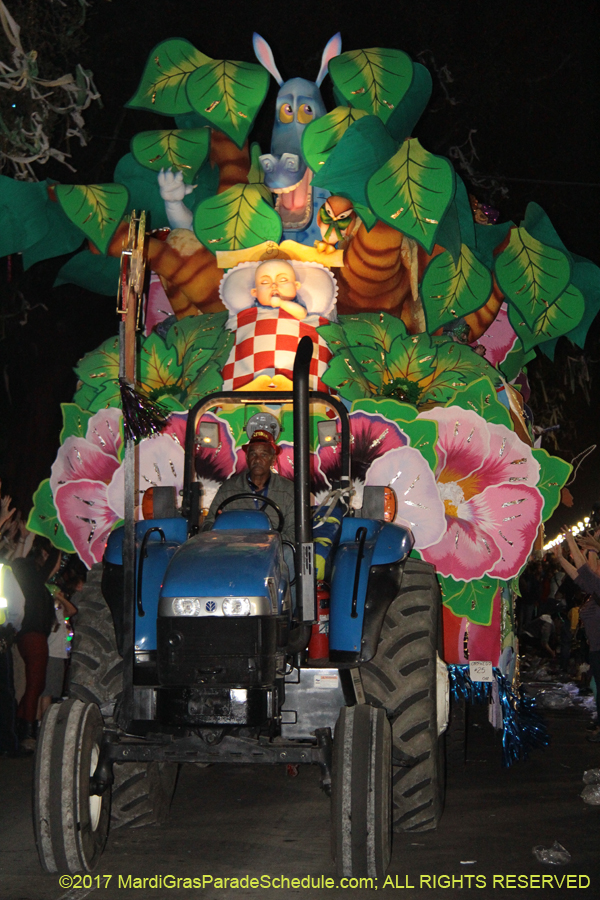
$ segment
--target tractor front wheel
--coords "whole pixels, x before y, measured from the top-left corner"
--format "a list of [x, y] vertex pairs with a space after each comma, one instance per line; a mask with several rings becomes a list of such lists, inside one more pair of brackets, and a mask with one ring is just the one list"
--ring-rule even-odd
[[391, 853], [391, 730], [384, 710], [365, 705], [342, 708], [336, 725], [333, 747], [331, 811], [332, 853], [339, 876], [383, 876], [389, 864]]
[[51, 706], [45, 715], [37, 745], [34, 781], [34, 823], [36, 842], [42, 868], [47, 872], [77, 873], [94, 871], [105, 846], [109, 828], [110, 790], [101, 795], [90, 793], [91, 778], [97, 767], [103, 736], [103, 720], [97, 705], [76, 700], [70, 700]]

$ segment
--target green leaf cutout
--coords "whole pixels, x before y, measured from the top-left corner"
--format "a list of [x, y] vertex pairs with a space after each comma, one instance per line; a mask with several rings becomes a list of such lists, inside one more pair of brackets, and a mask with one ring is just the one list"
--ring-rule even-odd
[[72, 543], [66, 534], [62, 525], [59, 521], [50, 486], [49, 479], [44, 479], [40, 484], [33, 496], [33, 505], [27, 521], [27, 527], [29, 531], [47, 537], [56, 548], [71, 555], [76, 552]]
[[196, 174], [208, 157], [210, 150], [210, 128], [204, 127], [187, 130], [172, 130], [150, 131], [138, 133], [131, 141], [131, 151], [136, 161], [146, 168], [156, 172], [163, 168], [173, 167], [182, 171], [185, 184], [192, 183]]
[[56, 196], [63, 210], [71, 221], [78, 226], [102, 253], [106, 253], [109, 243], [124, 215], [128, 201], [128, 192], [126, 186], [119, 184], [106, 184], [102, 185], [55, 185]]
[[499, 580], [486, 577], [468, 582], [456, 581], [450, 577], [445, 577], [438, 574], [438, 578], [440, 582], [443, 604], [450, 609], [456, 617], [466, 617], [471, 623], [487, 626], [492, 623], [493, 603], [500, 586]]
[[68, 436], [85, 438], [87, 431], [87, 424], [92, 415], [92, 413], [79, 407], [76, 403], [63, 403], [61, 406], [63, 417], [63, 425], [59, 440], [62, 445]]
[[177, 355], [175, 351], [167, 348], [162, 338], [158, 335], [153, 333], [144, 340], [140, 348], [139, 357], [138, 383], [146, 394], [152, 393], [158, 398], [163, 390], [173, 386], [180, 385], [181, 373], [181, 367], [177, 362]]
[[115, 257], [106, 257], [96, 254], [86, 249], [72, 257], [60, 268], [54, 283], [55, 287], [64, 284], [75, 284], [97, 293], [116, 298], [119, 279], [120, 259]]
[[439, 225], [454, 196], [455, 188], [455, 172], [448, 160], [430, 153], [423, 148], [417, 139], [410, 139], [405, 142], [391, 159], [370, 178], [367, 190], [370, 208], [387, 224], [415, 239], [429, 252], [433, 249]]
[[557, 300], [547, 307], [544, 307], [530, 328], [518, 310], [513, 305], [508, 307], [509, 320], [526, 351], [543, 342], [552, 340], [571, 331], [582, 319], [585, 309], [585, 303], [582, 293], [577, 288], [570, 284]]
[[524, 227], [512, 229], [509, 245], [496, 257], [495, 266], [496, 279], [508, 302], [518, 310], [521, 318], [530, 329], [542, 312], [560, 296], [570, 283], [571, 267], [568, 257], [562, 251], [541, 243], [530, 235]]
[[261, 149], [258, 143], [252, 143], [250, 147], [250, 166], [247, 177], [248, 184], [263, 184], [265, 180], [265, 173], [259, 161], [259, 158], [261, 154]]
[[190, 106], [212, 125], [227, 135], [240, 149], [243, 145], [266, 96], [269, 85], [269, 74], [263, 66], [257, 64], [224, 60], [210, 61], [196, 70], [187, 80], [186, 91]]
[[427, 266], [421, 284], [421, 295], [427, 323], [427, 330], [431, 333], [447, 323], [470, 314], [484, 306], [491, 294], [493, 285], [491, 273], [475, 256], [466, 244], [462, 244], [458, 261], [455, 265], [450, 253], [446, 251], [434, 257]]
[[250, 184], [248, 185], [235, 185], [219, 195], [208, 199], [198, 206], [194, 218], [194, 230], [199, 240], [214, 254], [218, 250], [235, 250], [248, 248], [269, 240], [278, 242], [282, 232], [282, 221], [270, 204], [271, 194], [263, 185]]
[[319, 172], [321, 166], [323, 166], [338, 143], [347, 130], [357, 120], [369, 114], [365, 111], [346, 106], [339, 106], [327, 114], [315, 120], [306, 126], [302, 135], [302, 152], [308, 165], [315, 173]]
[[532, 451], [535, 458], [540, 465], [540, 473], [537, 487], [542, 495], [544, 502], [542, 517], [544, 522], [549, 519], [560, 503], [561, 497], [561, 491], [573, 470], [573, 466], [560, 458], [550, 455], [545, 449], [541, 448]]
[[175, 115], [193, 111], [185, 91], [185, 86], [190, 74], [211, 61], [209, 57], [196, 49], [189, 41], [182, 39], [168, 39], [158, 44], [149, 55], [140, 83], [134, 95], [126, 105], [133, 108], [146, 109], [166, 115]]
[[426, 334], [408, 335], [401, 320], [384, 313], [358, 316], [341, 316], [338, 325], [324, 326], [318, 329], [334, 355], [323, 377], [325, 383], [334, 388], [347, 400], [353, 401], [370, 396], [391, 396], [396, 400], [408, 400], [420, 409], [447, 403], [456, 392], [479, 378], [488, 377], [495, 386], [500, 381], [494, 368], [469, 347], [446, 339], [433, 338]]
[[[313, 177], [312, 182], [314, 186], [326, 188], [332, 193], [344, 196], [368, 208], [367, 186], [370, 178], [395, 151], [397, 145], [390, 136], [381, 121], [376, 116], [364, 116], [347, 129], [325, 163]], [[318, 124], [319, 118], [314, 124]]]
[[484, 377], [471, 382], [467, 387], [457, 392], [449, 401], [447, 405], [474, 411], [488, 422], [505, 425], [510, 431], [514, 430], [511, 418], [508, 409], [498, 400], [495, 387], [488, 377]]
[[526, 353], [523, 349], [519, 341], [517, 341], [504, 360], [497, 367], [506, 381], [512, 382], [528, 363], [536, 357], [536, 350], [531, 350]]
[[432, 78], [428, 69], [419, 63], [413, 62], [413, 77], [409, 88], [386, 121], [386, 128], [396, 141], [401, 142], [411, 136], [414, 127], [428, 104], [432, 91]]
[[329, 64], [329, 73], [336, 87], [348, 104], [380, 118], [385, 124], [399, 103], [407, 92], [413, 79], [413, 62], [407, 54], [398, 50], [374, 48], [366, 50], [357, 50], [344, 53], [331, 60]]

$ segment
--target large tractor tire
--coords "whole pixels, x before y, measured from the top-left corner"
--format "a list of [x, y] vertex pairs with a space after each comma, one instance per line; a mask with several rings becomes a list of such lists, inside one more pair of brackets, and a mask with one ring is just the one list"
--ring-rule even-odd
[[450, 709], [450, 717], [445, 739], [447, 769], [461, 769], [467, 762], [468, 744], [469, 706], [465, 698], [458, 700], [453, 700]]
[[366, 702], [385, 709], [392, 727], [393, 743], [393, 801], [392, 814], [394, 831], [424, 831], [436, 828], [443, 809], [445, 786], [444, 736], [438, 725], [437, 694], [439, 655], [442, 645], [441, 618], [441, 598], [434, 568], [423, 561], [411, 559], [406, 561], [400, 594], [391, 604], [384, 621], [375, 657], [360, 668]]
[[76, 873], [93, 871], [99, 860], [107, 839], [109, 824], [110, 792], [100, 795], [90, 794], [90, 778], [95, 772], [102, 743], [104, 724], [98, 705], [77, 700], [70, 700], [50, 707], [44, 718], [36, 750], [34, 785], [34, 822], [36, 842], [42, 868], [47, 872]]
[[[73, 646], [69, 678], [69, 697], [98, 704], [107, 722], [111, 723], [115, 705], [122, 690], [123, 661], [118, 651], [112, 616], [101, 590], [102, 564], [96, 564], [89, 572], [85, 587], [73, 598], [78, 611], [74, 626]], [[136, 827], [153, 824], [160, 825], [166, 821], [176, 784], [178, 766], [174, 763], [144, 762], [114, 764], [114, 783], [112, 788], [111, 829], [125, 826]]]
[[391, 857], [391, 730], [385, 711], [368, 705], [342, 707], [336, 726], [333, 746], [331, 812], [332, 852], [338, 876], [375, 877], [384, 876]]

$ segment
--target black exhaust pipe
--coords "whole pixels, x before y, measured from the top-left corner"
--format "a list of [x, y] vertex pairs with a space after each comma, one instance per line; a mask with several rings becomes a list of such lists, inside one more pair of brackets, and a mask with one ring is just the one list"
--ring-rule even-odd
[[296, 608], [297, 618], [304, 623], [312, 623], [316, 621], [316, 580], [314, 564], [314, 545], [312, 538], [310, 498], [309, 432], [309, 372], [313, 351], [313, 343], [310, 337], [304, 336], [299, 343], [294, 363], [293, 380], [294, 480], [295, 504], [295, 538], [297, 547], [296, 558]]

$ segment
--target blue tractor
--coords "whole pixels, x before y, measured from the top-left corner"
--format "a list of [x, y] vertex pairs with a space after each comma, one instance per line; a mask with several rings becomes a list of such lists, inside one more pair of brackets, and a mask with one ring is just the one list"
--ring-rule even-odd
[[[78, 604], [69, 698], [47, 710], [38, 743], [34, 790], [34, 824], [41, 865], [46, 872], [91, 872], [100, 859], [110, 827], [161, 822], [167, 816], [180, 764], [317, 764], [323, 789], [331, 796], [332, 851], [338, 875], [380, 876], [390, 860], [392, 832], [434, 829], [442, 812], [444, 789], [444, 731], [447, 722], [448, 688], [441, 639], [441, 600], [433, 567], [409, 556], [413, 543], [411, 532], [385, 520], [382, 488], [366, 488], [361, 511], [350, 508], [350, 437], [347, 409], [332, 396], [307, 390], [312, 341], [303, 337], [296, 356], [292, 393], [231, 392], [208, 395], [189, 410], [182, 510], [155, 495], [155, 518], [136, 523], [133, 546], [121, 529], [110, 535], [102, 567], [93, 569]], [[211, 531], [199, 531], [202, 485], [195, 480], [194, 457], [202, 415], [211, 409], [244, 403], [293, 404], [294, 428], [295, 505], [294, 578], [285, 562], [280, 510], [278, 529], [260, 509], [223, 509]], [[339, 421], [341, 477], [325, 507], [315, 513], [310, 504], [309, 441], [311, 403], [326, 404]], [[323, 565], [330, 590], [329, 657], [311, 660], [306, 650], [318, 619], [314, 539], [321, 524], [332, 521]]]

